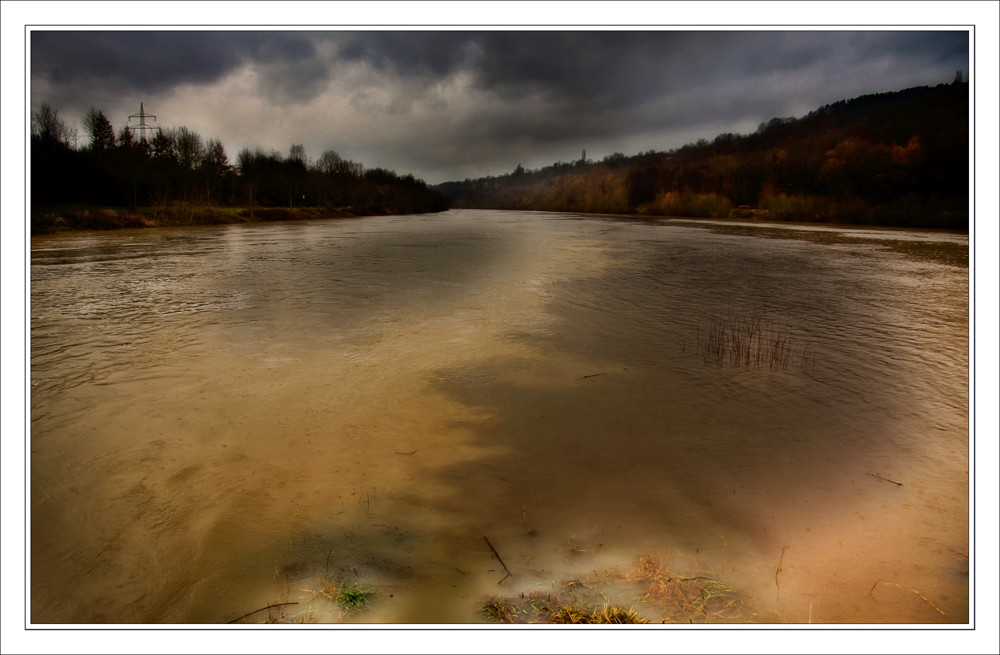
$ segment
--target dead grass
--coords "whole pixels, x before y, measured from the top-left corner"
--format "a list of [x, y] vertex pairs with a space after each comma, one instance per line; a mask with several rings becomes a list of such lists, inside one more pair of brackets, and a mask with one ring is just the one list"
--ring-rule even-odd
[[482, 605], [480, 612], [491, 623], [520, 624], [642, 624], [650, 622], [634, 609], [615, 606], [607, 603], [595, 605], [588, 601], [579, 599], [570, 593], [545, 594], [537, 592], [510, 598], [492, 598]]
[[642, 587], [642, 600], [658, 608], [663, 612], [665, 622], [703, 623], [740, 621], [745, 620], [744, 601], [735, 590], [721, 580], [703, 576], [683, 576], [667, 568], [659, 557], [648, 555], [638, 556], [629, 578]]
[[558, 610], [549, 617], [549, 622], [556, 624], [646, 624], [650, 622], [634, 610], [611, 606], [607, 606], [599, 610], [589, 612], [577, 607], [567, 606]]
[[677, 623], [723, 623], [756, 621], [757, 615], [746, 611], [744, 600], [735, 590], [721, 580], [702, 576], [683, 576], [667, 568], [657, 556], [644, 555], [636, 558], [635, 564], [627, 570], [616, 569], [594, 573], [585, 580], [575, 579], [563, 582], [550, 593], [535, 592], [518, 596], [491, 598], [481, 606], [481, 613], [488, 621], [496, 623], [612, 624]]

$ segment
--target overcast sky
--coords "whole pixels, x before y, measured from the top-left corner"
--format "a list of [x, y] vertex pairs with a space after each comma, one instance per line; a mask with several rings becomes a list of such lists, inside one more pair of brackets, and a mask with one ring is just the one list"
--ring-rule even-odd
[[[32, 109], [48, 101], [69, 124], [77, 124], [90, 105], [101, 109], [119, 129], [143, 104], [153, 126], [186, 126], [204, 137], [221, 139], [232, 161], [242, 147], [261, 147], [287, 153], [291, 143], [303, 144], [313, 160], [329, 148], [368, 167], [386, 167], [433, 183], [509, 172], [519, 164], [529, 168], [578, 159], [584, 149], [592, 160], [617, 152], [629, 155], [648, 150], [666, 150], [725, 132], [748, 133], [770, 118], [803, 115], [824, 104], [869, 93], [951, 82], [957, 70], [969, 72], [969, 40], [967, 31], [500, 31], [32, 31], [30, 35], [30, 95]], [[79, 143], [89, 141], [79, 125]]]

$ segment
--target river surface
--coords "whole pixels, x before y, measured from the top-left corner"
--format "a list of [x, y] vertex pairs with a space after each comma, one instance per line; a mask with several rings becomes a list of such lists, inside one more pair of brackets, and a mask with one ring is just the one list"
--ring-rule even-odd
[[[742, 620], [826, 623], [967, 623], [969, 619], [969, 236], [943, 232], [623, 219], [565, 214], [453, 210], [444, 214], [41, 236], [30, 240], [30, 620], [34, 623], [225, 623], [256, 609], [282, 602], [283, 621], [457, 624], [482, 620], [481, 605], [492, 595], [542, 589], [595, 571], [629, 566], [639, 554], [656, 554], [681, 575], [719, 578], [741, 593], [748, 609]], [[714, 336], [755, 316], [787, 342], [783, 360], [734, 364], [709, 348]], [[378, 591], [364, 611], [346, 614], [321, 593], [325, 579], [365, 584]]]

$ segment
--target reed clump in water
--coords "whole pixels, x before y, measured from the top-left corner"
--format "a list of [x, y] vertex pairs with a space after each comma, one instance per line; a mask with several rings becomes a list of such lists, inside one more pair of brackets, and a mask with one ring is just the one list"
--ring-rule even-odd
[[699, 349], [706, 363], [725, 364], [743, 368], [785, 370], [793, 361], [800, 360], [805, 366], [813, 360], [808, 350], [800, 347], [795, 343], [789, 330], [769, 318], [765, 308], [760, 307], [749, 313], [726, 318], [712, 317], [705, 335], [699, 334]]

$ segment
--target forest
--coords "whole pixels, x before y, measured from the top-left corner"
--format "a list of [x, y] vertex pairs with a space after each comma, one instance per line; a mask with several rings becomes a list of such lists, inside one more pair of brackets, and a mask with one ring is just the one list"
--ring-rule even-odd
[[750, 135], [726, 133], [669, 151], [650, 150], [630, 157], [617, 152], [596, 162], [583, 158], [530, 171], [518, 164], [509, 174], [428, 186], [423, 181], [380, 168], [368, 169], [327, 149], [315, 162], [306, 157], [304, 145], [292, 144], [287, 154], [259, 148], [241, 150], [232, 163], [221, 142], [183, 127], [156, 130], [148, 137], [125, 125], [117, 132], [103, 112], [92, 107], [82, 122], [90, 142], [79, 148], [71, 146], [71, 135], [55, 109], [45, 103], [31, 117], [31, 233], [86, 229], [431, 212], [457, 207], [711, 218], [765, 218], [769, 220], [969, 229], [969, 85], [957, 78], [954, 83], [867, 95], [822, 106], [801, 118], [771, 118]]
[[327, 149], [315, 162], [308, 161], [303, 144], [292, 144], [287, 154], [258, 148], [240, 150], [233, 164], [219, 139], [205, 139], [186, 127], [158, 129], [148, 138], [125, 125], [117, 132], [103, 111], [92, 107], [82, 122], [90, 141], [81, 148], [73, 148], [69, 130], [54, 108], [45, 103], [31, 117], [31, 230], [33, 234], [70, 229], [103, 229], [165, 225], [182, 225], [300, 218], [422, 213], [447, 210], [447, 199], [420, 180], [380, 168], [368, 169]]
[[616, 153], [597, 161], [560, 162], [537, 170], [526, 170], [519, 164], [510, 174], [441, 184], [436, 187], [457, 207], [713, 218], [765, 218], [769, 220], [969, 229], [969, 85], [957, 78], [954, 83], [867, 95], [823, 106], [800, 118], [775, 118], [760, 124], [755, 133], [746, 135], [727, 133], [667, 152], [649, 151], [631, 157]]

